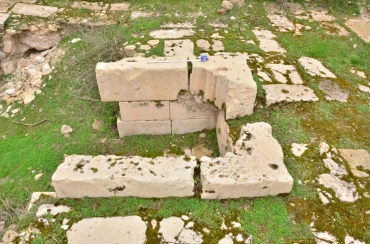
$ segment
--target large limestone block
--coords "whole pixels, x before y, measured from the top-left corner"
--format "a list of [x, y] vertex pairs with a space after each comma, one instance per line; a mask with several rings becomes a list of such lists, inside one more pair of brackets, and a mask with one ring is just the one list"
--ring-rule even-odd
[[130, 157], [121, 157], [112, 155], [106, 156], [95, 156], [72, 155], [65, 158], [64, 162], [60, 164], [56, 171], [52, 177], [52, 183], [59, 198], [106, 197], [114, 197], [133, 196], [147, 198], [159, 198], [175, 196], [180, 197], [193, 196], [193, 190], [194, 184], [193, 180], [194, 168], [196, 165], [196, 157], [189, 158], [184, 156], [176, 158], [167, 157], [147, 158], [143, 158], [138, 156]]
[[206, 118], [208, 119], [212, 119], [216, 118], [219, 111], [219, 109], [213, 105], [207, 102], [204, 102], [202, 97], [198, 95], [194, 95], [187, 93], [178, 97], [180, 98], [176, 101], [170, 101], [170, 116], [171, 120], [188, 119], [202, 119]]
[[288, 193], [292, 190], [293, 180], [286, 168], [283, 162], [283, 154], [280, 144], [271, 136], [271, 126], [266, 123], [253, 123], [242, 127], [241, 136], [234, 148], [234, 153], [230, 152], [223, 157], [213, 159], [208, 157], [201, 157], [201, 179], [203, 188], [201, 197], [204, 199], [216, 199], [249, 197], [255, 197]]
[[96, 74], [101, 100], [105, 102], [110, 101], [147, 101], [176, 100], [179, 92], [188, 88], [188, 76], [187, 63], [148, 63], [148, 61], [158, 61], [163, 59], [130, 58], [111, 63], [98, 63], [96, 67]]
[[176, 120], [172, 120], [172, 134], [183, 134], [196, 132], [204, 130], [208, 130], [212, 129], [216, 127], [216, 118], [213, 118], [209, 119], [192, 119]]
[[12, 9], [11, 11], [14, 13], [19, 14], [32, 16], [39, 17], [48, 17], [57, 12], [59, 8], [55, 7], [38, 5], [27, 4], [21, 3], [17, 3]]
[[225, 156], [227, 152], [231, 152], [233, 147], [232, 144], [232, 139], [229, 135], [230, 132], [229, 127], [226, 121], [225, 120], [225, 116], [223, 111], [220, 111], [217, 118], [216, 131], [217, 135], [216, 133], [217, 138], [219, 151], [221, 156]]
[[117, 125], [120, 139], [121, 138], [125, 136], [136, 135], [144, 134], [155, 135], [170, 134], [171, 132], [171, 122], [170, 120], [160, 121], [137, 121], [125, 122], [121, 121], [118, 117], [117, 121]]
[[117, 243], [144, 244], [146, 239], [146, 234], [147, 224], [138, 216], [125, 216], [127, 217], [96, 218], [84, 219], [78, 222], [73, 224], [71, 228], [67, 232], [67, 238], [69, 244], [92, 244]]
[[250, 70], [246, 63], [245, 57], [233, 56], [226, 57], [218, 56], [212, 56], [208, 62], [194, 62], [192, 72], [190, 78], [190, 89], [193, 94], [203, 93], [204, 99], [213, 101], [216, 106], [221, 109], [226, 109], [226, 120], [231, 119], [247, 115], [252, 114], [257, 91], [257, 87], [254, 81]]
[[149, 121], [158, 120], [169, 120], [169, 101], [151, 102], [146, 101], [146, 102], [119, 102], [121, 118], [122, 122], [139, 121], [144, 121], [151, 120]]

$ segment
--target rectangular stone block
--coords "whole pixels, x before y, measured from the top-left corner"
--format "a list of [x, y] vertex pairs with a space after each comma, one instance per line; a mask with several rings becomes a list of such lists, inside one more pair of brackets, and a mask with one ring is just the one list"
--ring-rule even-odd
[[183, 134], [196, 132], [204, 130], [208, 130], [212, 129], [216, 127], [216, 119], [214, 118], [212, 119], [192, 119], [176, 120], [172, 120], [172, 134]]
[[59, 8], [55, 7], [29, 4], [19, 3], [18, 3], [10, 10], [14, 13], [19, 14], [32, 16], [39, 17], [48, 17], [57, 12]]
[[131, 58], [112, 63], [98, 63], [96, 67], [96, 74], [101, 100], [105, 102], [110, 101], [151, 101], [176, 100], [180, 90], [188, 90], [188, 76], [187, 63], [148, 63], [148, 61], [159, 61], [164, 59]]
[[117, 119], [117, 125], [120, 139], [121, 138], [125, 136], [144, 134], [155, 135], [170, 134], [171, 132], [171, 122], [170, 120], [164, 121], [141, 121], [127, 122], [123, 122], [119, 119]]
[[136, 121], [152, 121], [157, 120], [161, 121], [165, 120], [169, 120], [169, 101], [149, 102], [120, 102], [119, 105], [120, 107], [121, 121], [125, 122]]
[[171, 120], [194, 119], [212, 119], [216, 118], [219, 111], [220, 110], [209, 102], [203, 102], [201, 96], [193, 96], [189, 94], [191, 96], [181, 97], [178, 101], [170, 102], [170, 116]]
[[194, 167], [197, 165], [195, 157], [187, 157], [183, 156], [176, 158], [167, 157], [149, 158], [143, 158], [138, 156], [128, 157], [122, 157], [111, 155], [105, 156], [101, 155], [96, 157], [79, 155], [72, 155], [65, 158], [64, 162], [60, 164], [56, 171], [52, 177], [52, 184], [54, 187], [58, 198], [108, 197], [118, 197], [131, 196], [147, 198], [182, 197], [193, 196], [194, 180], [193, 182]]

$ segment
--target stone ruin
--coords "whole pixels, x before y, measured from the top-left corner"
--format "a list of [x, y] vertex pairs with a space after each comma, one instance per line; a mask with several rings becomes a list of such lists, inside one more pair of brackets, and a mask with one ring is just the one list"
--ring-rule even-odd
[[271, 125], [262, 122], [242, 126], [239, 140], [235, 142], [231, 138], [227, 120], [252, 114], [256, 96], [257, 88], [244, 56], [212, 56], [208, 62], [190, 62], [167, 63], [175, 58], [129, 58], [113, 63], [98, 63], [96, 67], [96, 75], [102, 102], [119, 102], [121, 118], [116, 119], [120, 137], [139, 134], [183, 134], [216, 128], [218, 144], [221, 158], [201, 157], [198, 162], [195, 156], [144, 158], [138, 156], [128, 157], [109, 155], [92, 156], [74, 155], [68, 156], [53, 175], [52, 183], [59, 198], [68, 197], [73, 198], [92, 197], [131, 196], [148, 198], [177, 197], [185, 197], [194, 196], [194, 181], [195, 169], [200, 163], [200, 178], [202, 186], [201, 199], [219, 199], [275, 195], [291, 192], [293, 181], [284, 164], [282, 148], [272, 134]]

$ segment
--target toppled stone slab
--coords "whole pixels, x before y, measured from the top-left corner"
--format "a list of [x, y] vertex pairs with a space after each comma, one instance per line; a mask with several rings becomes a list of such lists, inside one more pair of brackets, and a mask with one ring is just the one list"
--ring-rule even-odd
[[117, 122], [117, 128], [119, 133], [119, 137], [122, 138], [126, 136], [145, 134], [152, 135], [159, 135], [170, 134], [171, 132], [171, 121], [169, 120], [153, 121], [133, 121], [125, 122], [121, 121], [118, 117]]
[[3, 29], [4, 27], [4, 25], [6, 21], [10, 16], [10, 14], [8, 13], [0, 13], [0, 29]]
[[323, 174], [318, 176], [317, 180], [318, 180], [319, 184], [323, 185], [324, 187], [333, 189], [335, 192], [336, 197], [341, 201], [346, 202], [352, 202], [356, 201], [359, 197], [358, 193], [357, 193], [355, 184], [353, 182], [349, 183], [345, 181], [341, 180], [337, 177], [333, 175], [329, 174]]
[[299, 60], [300, 64], [306, 69], [307, 73], [311, 75], [312, 76], [317, 76], [325, 78], [337, 78], [334, 74], [323, 66], [321, 62], [313, 58], [305, 57], [301, 57]]
[[370, 93], [370, 87], [366, 86], [360, 84], [359, 86], [358, 84], [359, 89], [363, 92]]
[[281, 32], [285, 32], [294, 31], [295, 29], [295, 25], [284, 15], [268, 14], [267, 16], [270, 20], [272, 24], [277, 30]]
[[32, 16], [39, 17], [44, 17], [44, 18], [48, 17], [52, 15], [58, 11], [58, 8], [56, 7], [47, 6], [39, 5], [34, 5], [21, 3], [17, 3], [12, 9], [11, 11], [14, 13], [19, 14]]
[[144, 244], [146, 240], [146, 234], [147, 224], [138, 216], [127, 216], [125, 217], [99, 218], [84, 219], [72, 225], [72, 226], [67, 232], [67, 238], [69, 244], [91, 244], [114, 243]]
[[183, 229], [180, 233], [178, 237], [179, 244], [180, 243], [187, 243], [198, 244], [202, 244], [203, 242], [202, 234], [190, 229]]
[[136, 121], [142, 121], [151, 120], [149, 121], [157, 120], [161, 121], [170, 119], [169, 112], [170, 107], [169, 105], [169, 101], [164, 101], [154, 102], [147, 101], [143, 102], [119, 102], [121, 117], [121, 121], [125, 122]]
[[268, 52], [286, 53], [286, 50], [280, 46], [280, 44], [275, 40], [274, 39], [278, 36], [274, 35], [271, 31], [265, 30], [261, 30], [255, 29], [251, 31], [255, 34], [256, 37], [259, 41], [259, 46], [263, 51]]
[[252, 197], [275, 195], [282, 193], [288, 193], [292, 190], [293, 180], [286, 168], [283, 162], [283, 153], [279, 144], [271, 134], [271, 126], [266, 123], [256, 123], [243, 126], [240, 134], [240, 138], [234, 146], [234, 153], [226, 153], [225, 157], [215, 158], [201, 157], [201, 172], [202, 192], [201, 197], [204, 199], [220, 199], [229, 198]]
[[67, 213], [71, 210], [70, 207], [62, 205], [56, 206], [55, 206], [52, 204], [42, 204], [38, 209], [37, 214], [36, 212], [36, 217], [41, 217], [45, 215], [50, 214], [54, 216], [60, 213]]
[[[151, 64], [147, 61], [163, 61], [163, 58], [154, 59], [136, 58], [130, 58], [111, 63], [98, 63], [96, 67], [96, 76], [99, 88], [100, 95], [103, 102], [114, 101], [148, 101], [152, 100], [156, 101], [169, 100], [176, 100], [179, 92], [188, 88], [188, 76], [187, 63], [159, 63]], [[165, 59], [169, 60], [170, 58]]]
[[257, 91], [257, 87], [250, 70], [246, 63], [246, 58], [242, 56], [230, 56], [226, 57], [218, 56], [214, 56], [208, 62], [194, 62], [191, 75], [190, 76], [190, 89], [191, 93], [196, 94], [203, 93], [204, 100], [214, 101], [215, 106], [226, 111], [226, 120], [253, 113], [254, 104]]
[[350, 91], [341, 89], [339, 85], [336, 82], [328, 80], [322, 80], [324, 81], [320, 81], [318, 88], [326, 94], [325, 99], [330, 101], [335, 100], [342, 102], [347, 102], [349, 94], [349, 92]]
[[369, 22], [365, 20], [362, 18], [359, 18], [355, 19], [351, 19], [346, 21], [345, 24], [347, 26], [361, 38], [366, 42], [370, 43], [370, 27]]
[[163, 39], [173, 39], [182, 38], [187, 36], [191, 36], [195, 34], [195, 31], [188, 29], [184, 29], [176, 30], [178, 29], [173, 29], [171, 30], [158, 30], [150, 32], [150, 34], [149, 35], [154, 38]]
[[285, 101], [286, 102], [309, 101], [318, 101], [319, 99], [314, 93], [312, 89], [308, 87], [301, 85], [294, 85], [276, 84], [272, 84], [270, 85], [264, 85], [262, 86], [263, 88], [266, 92], [266, 105], [268, 106], [272, 104]]
[[192, 41], [188, 39], [184, 39], [186, 40], [168, 40], [164, 41], [164, 53], [166, 57], [179, 57], [185, 59], [190, 58], [188, 59], [193, 58], [194, 49], [194, 45]]
[[183, 156], [176, 158], [167, 158], [163, 157], [151, 158], [143, 158], [138, 156], [128, 157], [120, 157], [112, 155], [106, 156], [94, 156], [73, 155], [65, 158], [64, 162], [58, 167], [52, 178], [52, 183], [59, 199], [67, 197], [71, 198], [94, 197], [132, 196], [150, 198], [158, 198], [174, 196], [181, 197], [190, 196], [194, 195], [193, 189], [194, 185], [193, 176], [196, 163], [195, 157], [190, 158]]
[[287, 77], [289, 77], [290, 82], [292, 82], [294, 84], [303, 84], [303, 81], [296, 69], [293, 65], [275, 64], [266, 64], [266, 67], [271, 69], [274, 75], [274, 77], [278, 82], [286, 84], [288, 81]]
[[132, 11], [130, 16], [131, 20], [138, 19], [136, 18], [149, 17], [159, 17], [160, 15], [161, 14], [150, 12], [144, 12], [136, 11]]
[[364, 170], [370, 170], [370, 155], [366, 150], [362, 149], [356, 149], [358, 150], [350, 149], [339, 149], [339, 151], [342, 157], [347, 161], [354, 176], [359, 177], [369, 177], [368, 173], [364, 172]]

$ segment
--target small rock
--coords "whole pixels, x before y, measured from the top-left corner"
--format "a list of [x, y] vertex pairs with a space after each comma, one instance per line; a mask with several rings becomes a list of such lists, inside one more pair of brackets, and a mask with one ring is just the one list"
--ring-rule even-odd
[[148, 51], [152, 48], [151, 47], [150, 45], [141, 45], [139, 49], [141, 50]]
[[189, 220], [189, 217], [185, 215], [184, 216], [183, 214], [181, 218], [185, 221]]
[[35, 101], [35, 95], [31, 93], [25, 92], [24, 91], [21, 95], [22, 100], [23, 98], [23, 103], [26, 105], [30, 104], [34, 99]]
[[159, 40], [150, 40], [146, 43], [149, 44], [151, 46], [157, 46], [159, 44]]
[[20, 110], [19, 108], [12, 110], [11, 113], [14, 114], [18, 113]]
[[293, 143], [291, 146], [292, 153], [297, 157], [303, 156], [301, 155], [309, 148], [305, 147], [308, 145], [306, 144], [301, 144]]
[[[203, 232], [209, 234], [210, 232], [211, 231], [207, 228], [203, 228]], [[368, 211], [369, 213], [370, 215], [370, 211]], [[366, 213], [367, 213], [367, 212], [366, 211]]]
[[41, 217], [47, 214], [50, 214], [54, 216], [60, 213], [67, 213], [71, 210], [70, 207], [62, 205], [58, 206], [55, 206], [51, 204], [44, 204], [40, 206], [36, 214], [37, 217]]
[[127, 57], [131, 57], [134, 56], [135, 52], [135, 47], [136, 49], [135, 45], [128, 45], [130, 46], [125, 46], [124, 49], [125, 54]]
[[361, 85], [359, 85], [359, 89], [364, 92], [369, 93], [370, 93], [370, 87], [365, 86]]
[[217, 13], [224, 15], [225, 13], [226, 15], [227, 10], [223, 8], [219, 9], [218, 8]]
[[103, 121], [98, 119], [94, 119], [94, 121], [92, 125], [93, 129], [98, 131], [102, 131], [101, 130], [103, 126]]
[[235, 238], [236, 241], [238, 242], [242, 242], [244, 239], [242, 235], [240, 234], [238, 234]]
[[152, 219], [151, 222], [152, 228], [155, 229], [157, 225], [157, 221], [154, 219]]
[[194, 227], [194, 222], [190, 222], [186, 224], [185, 228], [189, 229]]
[[71, 40], [71, 43], [76, 43], [81, 41], [81, 38], [75, 38]]
[[319, 197], [323, 204], [326, 205], [331, 202], [327, 199], [327, 198], [323, 193], [319, 192]]
[[5, 221], [0, 221], [0, 231], [1, 233], [4, 229], [5, 223]]
[[61, 134], [66, 135], [67, 135], [73, 131], [71, 127], [67, 125], [63, 125], [61, 129]]
[[61, 228], [65, 230], [68, 230], [69, 226], [70, 225], [62, 225]]
[[15, 92], [15, 88], [11, 88], [7, 90], [5, 90], [5, 93], [9, 95], [10, 95], [14, 93]]
[[226, 10], [231, 10], [233, 8], [233, 4], [231, 2], [227, 1], [223, 1], [221, 5], [221, 7], [225, 9]]
[[327, 153], [329, 150], [329, 145], [325, 142], [321, 142], [323, 143], [320, 143], [319, 147], [320, 155], [324, 154], [322, 153]]
[[237, 222], [233, 221], [230, 223], [232, 224], [234, 228], [238, 228], [241, 227], [241, 224]]
[[353, 47], [355, 50], [357, 48], [357, 44], [354, 44]]
[[13, 230], [8, 230], [4, 235], [2, 239], [2, 242], [5, 244], [11, 243], [12, 242], [18, 237], [18, 233]]
[[163, 240], [166, 242], [171, 242], [175, 243], [176, 242], [176, 238], [180, 233], [183, 228], [184, 224], [183, 220], [181, 218], [175, 217], [168, 217], [170, 218], [163, 219], [160, 223], [160, 228], [158, 232], [161, 233], [162, 233]]
[[365, 214], [370, 215], [370, 210], [369, 210], [365, 212]]
[[62, 224], [65, 225], [70, 221], [66, 218], [64, 218]]
[[41, 173], [36, 175], [35, 174], [34, 178], [36, 181], [40, 179], [43, 174]]

